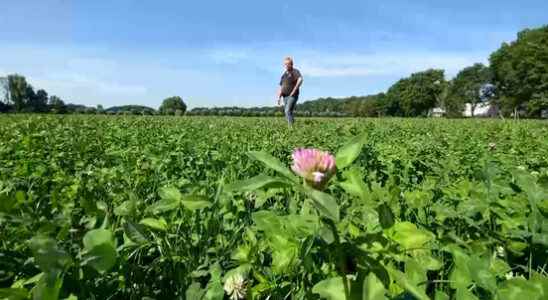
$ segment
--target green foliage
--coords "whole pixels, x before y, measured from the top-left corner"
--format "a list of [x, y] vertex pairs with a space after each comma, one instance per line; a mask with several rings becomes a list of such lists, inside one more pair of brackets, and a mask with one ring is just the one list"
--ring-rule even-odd
[[83, 238], [84, 254], [83, 264], [88, 265], [94, 268], [99, 272], [103, 273], [109, 270], [115, 263], [117, 254], [113, 235], [110, 230], [102, 229], [95, 229], [86, 233]]
[[[547, 290], [546, 258], [548, 254], [548, 148], [545, 123], [538, 121], [411, 119], [306, 119], [290, 131], [281, 118], [227, 118], [113, 117], [96, 115], [7, 115], [0, 117], [0, 249], [0, 299], [225, 299], [229, 297], [224, 287], [236, 289], [249, 299], [450, 299], [546, 299]], [[293, 149], [310, 146], [335, 154], [339, 169], [322, 191], [310, 188], [290, 169]]]
[[401, 79], [391, 87], [389, 89], [386, 95], [386, 99], [384, 104], [387, 115], [405, 116], [426, 116], [429, 110], [435, 107], [439, 102], [439, 98], [443, 91], [445, 85], [444, 70], [429, 70], [412, 74], [410, 77]]
[[56, 96], [51, 96], [49, 100], [49, 103], [50, 111], [54, 113], [61, 114], [65, 113], [67, 110], [67, 108], [63, 100]]
[[318, 294], [323, 299], [331, 300], [344, 299], [346, 298], [344, 285], [344, 281], [342, 277], [332, 277], [334, 278], [329, 278], [322, 281], [318, 283], [313, 287], [312, 292]]
[[159, 109], [159, 113], [166, 115], [183, 115], [186, 111], [187, 106], [186, 105], [181, 97], [177, 96], [175, 96], [164, 99]]
[[13, 74], [8, 76], [9, 88], [11, 94], [10, 97], [16, 112], [20, 112], [24, 110], [27, 99], [27, 94], [29, 86], [27, 82], [25, 77], [17, 74]]
[[472, 107], [472, 117], [474, 113], [474, 110], [478, 103], [489, 99], [482, 99], [482, 87], [493, 82], [492, 74], [490, 69], [482, 64], [477, 63], [460, 71], [454, 79], [450, 83], [448, 89], [448, 95], [444, 104], [447, 114], [451, 116], [461, 116], [464, 109], [465, 103], [470, 103]]
[[35, 98], [34, 98], [31, 106], [33, 111], [36, 112], [47, 112], [48, 98], [48, 94], [45, 90], [41, 89], [39, 89], [36, 93]]
[[308, 116], [339, 116], [337, 115], [332, 115], [329, 113], [341, 113], [345, 116], [377, 117], [382, 113], [381, 104], [384, 99], [385, 93], [380, 93], [378, 94], [359, 97], [354, 96], [345, 98], [321, 98], [314, 100], [304, 102], [301, 104], [297, 103], [297, 112], [301, 111], [308, 112]]
[[355, 137], [351, 140], [337, 152], [336, 157], [336, 165], [338, 169], [342, 169], [348, 166], [358, 157], [361, 152], [363, 146], [366, 142], [367, 135], [365, 135]]
[[[491, 54], [490, 59], [490, 65], [494, 74], [494, 82], [497, 88], [497, 92], [502, 110], [506, 112], [515, 111], [519, 108], [524, 106], [534, 98], [545, 98], [548, 93], [548, 26], [544, 26], [536, 29], [526, 29], [518, 33], [517, 40], [510, 43], [504, 43], [498, 50]], [[530, 111], [531, 114], [539, 116], [539, 110], [535, 108]]]
[[145, 114], [149, 114], [151, 115], [156, 113], [156, 110], [152, 108], [146, 106], [138, 105], [125, 105], [121, 106], [117, 106], [109, 107], [109, 108], [105, 110], [97, 108], [98, 111], [103, 111], [107, 113], [111, 112], [113, 113], [124, 112], [128, 112], [132, 114], [139, 114], [137, 115]]

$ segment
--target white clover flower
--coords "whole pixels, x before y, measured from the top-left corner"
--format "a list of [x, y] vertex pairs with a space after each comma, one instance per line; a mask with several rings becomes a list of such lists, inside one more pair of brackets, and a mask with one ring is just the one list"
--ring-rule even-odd
[[500, 246], [499, 245], [496, 249], [496, 252], [497, 256], [501, 257], [505, 257], [505, 251], [504, 247]]
[[247, 192], [245, 193], [245, 197], [246, 197], [248, 201], [255, 201], [257, 197], [257, 194], [254, 192]]
[[245, 280], [241, 274], [238, 273], [231, 276], [225, 281], [224, 288], [225, 292], [229, 295], [231, 300], [233, 300], [244, 299], [246, 292]]

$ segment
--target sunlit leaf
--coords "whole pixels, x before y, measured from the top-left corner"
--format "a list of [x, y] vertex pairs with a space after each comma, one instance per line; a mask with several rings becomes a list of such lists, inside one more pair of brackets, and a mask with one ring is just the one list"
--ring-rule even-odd
[[421, 248], [427, 243], [433, 239], [433, 234], [423, 229], [418, 229], [416, 225], [412, 223], [408, 222], [397, 222], [394, 226], [387, 230], [387, 234], [395, 241], [399, 244], [405, 249], [410, 249]]
[[133, 200], [127, 200], [122, 203], [114, 209], [114, 214], [118, 216], [129, 216], [133, 214], [136, 210], [137, 209], [137, 205], [135, 201]]
[[340, 217], [339, 212], [339, 207], [335, 199], [330, 195], [326, 193], [310, 188], [306, 187], [305, 189], [307, 193], [313, 201], [314, 205], [322, 216], [326, 217], [338, 223]]
[[167, 223], [166, 223], [165, 219], [161, 218], [160, 219], [150, 218], [144, 218], [146, 219], [142, 219], [139, 223], [155, 230], [162, 231], [166, 231], [168, 227]]
[[84, 256], [84, 264], [89, 265], [101, 273], [105, 272], [111, 269], [116, 262], [117, 256], [116, 248], [114, 242], [113, 234], [110, 230], [102, 229], [95, 229], [86, 233], [83, 240], [84, 248], [86, 252]]
[[210, 207], [213, 203], [207, 198], [209, 197], [198, 195], [185, 195], [184, 197], [183, 195], [181, 202], [184, 207], [189, 210], [198, 210]]
[[180, 192], [176, 188], [172, 187], [166, 187], [161, 189], [160, 189], [159, 193], [161, 198], [162, 199], [152, 204], [146, 208], [146, 211], [155, 214], [157, 214], [173, 210], [179, 208], [181, 204], [182, 196]]
[[348, 171], [344, 172], [345, 181], [339, 183], [340, 186], [348, 193], [355, 196], [360, 197], [365, 199], [367, 193], [369, 193], [367, 186], [363, 180], [363, 176], [358, 168], [351, 167]]
[[289, 186], [287, 182], [279, 178], [273, 177], [268, 176], [264, 174], [260, 174], [252, 178], [236, 182], [226, 187], [225, 186], [226, 190], [233, 191], [237, 191], [241, 192], [252, 191], [264, 188], [280, 187]]
[[351, 139], [347, 144], [340, 148], [336, 155], [336, 165], [338, 169], [343, 169], [350, 165], [359, 155], [366, 140], [367, 136], [366, 134], [362, 134]]
[[346, 298], [344, 284], [342, 277], [338, 276], [339, 277], [334, 277], [323, 280], [314, 285], [312, 292], [319, 295], [322, 298], [329, 300], [338, 300]]
[[398, 270], [391, 268], [387, 268], [391, 278], [401, 287], [403, 288], [415, 296], [417, 299], [422, 300], [429, 300], [429, 297], [425, 294], [424, 289], [422, 289], [418, 287], [407, 278], [406, 275]]
[[283, 164], [276, 158], [267, 153], [263, 152], [251, 151], [248, 155], [258, 161], [262, 162], [266, 166], [278, 172], [288, 178], [294, 181], [296, 181], [296, 176]]

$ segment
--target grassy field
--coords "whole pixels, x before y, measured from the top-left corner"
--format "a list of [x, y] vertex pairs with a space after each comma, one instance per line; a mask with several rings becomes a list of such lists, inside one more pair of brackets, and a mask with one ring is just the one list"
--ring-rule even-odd
[[[288, 129], [284, 118], [61, 116], [0, 115], [0, 299], [177, 299], [418, 299], [548, 299], [548, 123], [540, 121], [413, 119], [298, 119], [295, 128]], [[315, 189], [291, 170], [293, 151], [298, 148], [315, 148], [333, 153], [338, 170], [323, 189]]]

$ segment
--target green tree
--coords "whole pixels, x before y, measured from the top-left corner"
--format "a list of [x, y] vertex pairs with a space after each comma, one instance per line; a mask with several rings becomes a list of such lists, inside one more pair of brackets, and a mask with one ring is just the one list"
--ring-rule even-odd
[[444, 79], [444, 70], [429, 69], [425, 71], [412, 74], [410, 77], [401, 79], [388, 90], [384, 104], [384, 110], [388, 115], [411, 116], [423, 116], [427, 115], [429, 110], [433, 108], [438, 104], [440, 97], [444, 90], [446, 83]]
[[41, 89], [40, 89], [36, 92], [35, 97], [33, 103], [34, 111], [39, 112], [47, 112], [48, 98], [48, 94], [45, 90]]
[[178, 96], [175, 96], [164, 99], [159, 109], [160, 113], [166, 115], [166, 114], [173, 115], [177, 112], [177, 113], [182, 114], [181, 115], [185, 113], [187, 107], [182, 98]]
[[444, 107], [448, 115], [453, 116], [461, 115], [466, 103], [470, 103], [472, 116], [474, 116], [474, 112], [477, 105], [485, 99], [485, 93], [483, 93], [484, 87], [492, 82], [492, 74], [491, 69], [480, 63], [476, 63], [473, 66], [467, 67], [460, 71], [454, 79], [450, 83], [448, 89], [448, 94], [444, 103]]
[[45, 90], [41, 89], [35, 92], [33, 87], [27, 82], [25, 77], [17, 74], [8, 75], [8, 79], [10, 91], [10, 96], [14, 106], [15, 111], [18, 112], [26, 111], [27, 112], [43, 112], [47, 111], [48, 95]]
[[50, 111], [54, 113], [62, 114], [66, 112], [66, 106], [63, 100], [56, 96], [51, 96], [49, 100], [49, 103]]
[[94, 107], [86, 107], [85, 112], [85, 114], [97, 114], [97, 109]]
[[8, 76], [9, 85], [10, 93], [10, 97], [16, 112], [20, 112], [24, 110], [26, 105], [28, 84], [25, 77], [17, 74], [13, 74]]
[[[510, 43], [503, 43], [501, 47], [490, 56], [490, 66], [493, 70], [494, 80], [501, 110], [507, 113], [511, 111], [517, 113], [518, 108], [524, 108], [528, 107], [527, 103], [535, 97], [538, 99], [539, 95], [544, 95], [548, 94], [548, 25], [535, 29], [526, 29], [518, 33], [517, 40]], [[531, 106], [535, 111], [539, 111], [535, 104]], [[537, 102], [542, 104], [543, 101]]]
[[33, 88], [30, 84], [27, 84], [25, 92], [24, 102], [23, 107], [23, 111], [28, 112], [36, 112], [35, 107], [36, 98], [36, 94]]
[[400, 79], [389, 88], [385, 96], [379, 104], [379, 109], [382, 115], [391, 116], [402, 116], [403, 114], [400, 104], [402, 102], [401, 97], [401, 91], [403, 91], [409, 83], [408, 84], [408, 79]]
[[529, 116], [533, 117], [537, 117], [541, 116], [542, 112], [548, 110], [548, 93], [544, 93], [540, 94], [534, 94], [531, 99], [527, 104], [527, 111]]

